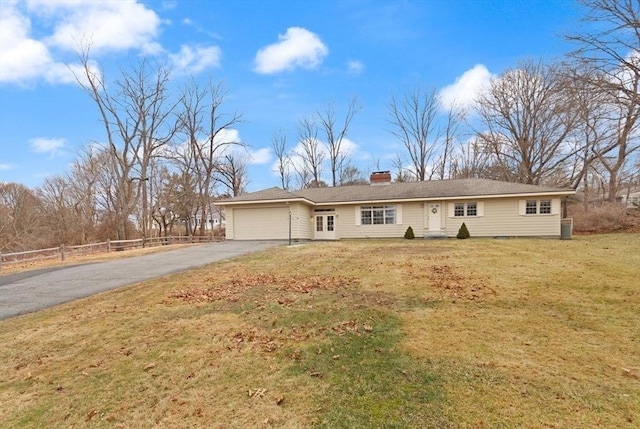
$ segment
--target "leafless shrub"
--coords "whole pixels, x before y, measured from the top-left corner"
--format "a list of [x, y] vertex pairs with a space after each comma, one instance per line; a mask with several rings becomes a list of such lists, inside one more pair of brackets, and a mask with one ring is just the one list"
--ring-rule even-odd
[[584, 207], [576, 205], [570, 207], [569, 215], [574, 219], [574, 231], [577, 233], [600, 233], [626, 231], [632, 231], [640, 229], [640, 211], [632, 209], [630, 210], [623, 205], [618, 203], [608, 203], [608, 202], [586, 211]]

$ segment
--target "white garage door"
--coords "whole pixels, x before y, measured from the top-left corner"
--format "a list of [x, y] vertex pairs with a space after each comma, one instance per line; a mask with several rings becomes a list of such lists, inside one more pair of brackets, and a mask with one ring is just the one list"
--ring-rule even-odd
[[286, 206], [281, 208], [241, 209], [234, 209], [233, 216], [233, 221], [234, 239], [239, 240], [264, 240], [273, 239], [284, 240], [288, 239], [289, 229], [289, 210]]

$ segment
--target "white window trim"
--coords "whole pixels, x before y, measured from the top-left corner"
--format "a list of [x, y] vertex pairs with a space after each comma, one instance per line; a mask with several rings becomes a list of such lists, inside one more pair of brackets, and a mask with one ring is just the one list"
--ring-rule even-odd
[[364, 226], [397, 225], [402, 225], [402, 204], [377, 204], [373, 203], [371, 204], [361, 205], [355, 206], [355, 225], [360, 226], [362, 225], [361, 215], [361, 211], [362, 207], [371, 206], [395, 206], [395, 223], [391, 224], [376, 224], [366, 225]]
[[[524, 216], [552, 216], [559, 215], [561, 210], [561, 204], [560, 199], [556, 198], [530, 198], [526, 199], [519, 200], [519, 215]], [[540, 213], [540, 201], [551, 201], [551, 213]], [[536, 213], [526, 214], [526, 201], [536, 201]]]
[[[484, 201], [455, 201], [448, 204], [448, 214], [447, 212], [449, 218], [478, 218], [484, 216]], [[474, 203], [476, 204], [476, 216], [467, 216], [467, 204]], [[464, 216], [455, 216], [455, 204], [464, 204]]]

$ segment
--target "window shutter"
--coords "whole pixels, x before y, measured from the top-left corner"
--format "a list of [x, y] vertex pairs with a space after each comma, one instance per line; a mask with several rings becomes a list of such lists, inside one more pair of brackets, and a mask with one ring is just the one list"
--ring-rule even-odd
[[454, 217], [455, 215], [455, 203], [450, 202], [449, 204], [448, 202], [448, 217]]
[[361, 225], [361, 211], [360, 206], [355, 206], [355, 225]]
[[398, 204], [397, 206], [396, 204], [396, 224], [401, 225], [402, 223], [402, 204]]
[[519, 200], [519, 214], [521, 215], [525, 215], [526, 213], [526, 200]]
[[551, 214], [558, 215], [561, 213], [561, 201], [559, 198], [555, 198], [551, 200]]
[[478, 201], [477, 204], [477, 217], [484, 216], [484, 202], [480, 201]]

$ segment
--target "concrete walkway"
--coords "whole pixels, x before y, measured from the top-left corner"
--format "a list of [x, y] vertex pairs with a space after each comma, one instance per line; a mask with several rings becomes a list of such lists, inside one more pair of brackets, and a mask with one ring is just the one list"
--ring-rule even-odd
[[205, 265], [217, 261], [223, 260], [285, 244], [285, 242], [273, 241], [252, 242], [248, 241], [227, 241], [223, 242], [195, 245], [164, 252], [103, 262], [51, 268], [20, 273], [0, 277], [0, 320], [22, 314], [32, 312], [120, 287]]

